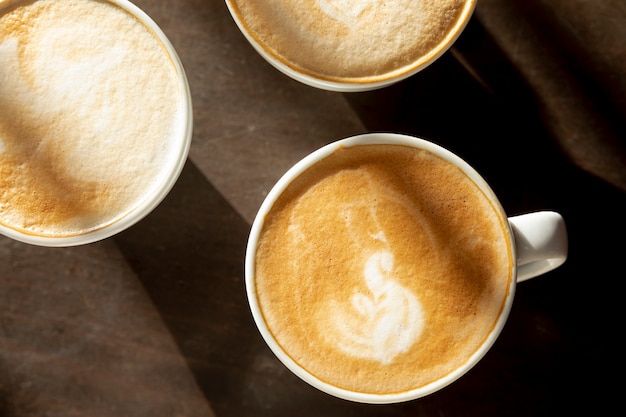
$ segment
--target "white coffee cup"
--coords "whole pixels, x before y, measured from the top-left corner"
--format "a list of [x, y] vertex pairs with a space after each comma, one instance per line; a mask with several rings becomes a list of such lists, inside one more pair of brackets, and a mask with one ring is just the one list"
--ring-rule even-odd
[[[243, 9], [252, 9], [258, 6], [237, 0], [225, 0], [230, 12], [237, 26], [255, 50], [270, 64], [284, 74], [307, 85], [325, 90], [341, 92], [354, 92], [374, 90], [385, 87], [410, 77], [430, 65], [446, 52], [463, 31], [472, 15], [476, 1], [433, 3], [412, 2], [392, 4], [397, 8], [388, 15], [382, 14], [389, 4], [370, 0], [353, 0], [341, 2], [321, 0], [304, 4], [287, 0], [259, 3], [258, 9], [249, 13]], [[363, 62], [368, 57], [379, 51], [398, 51], [406, 47], [398, 56], [371, 59], [376, 62], [371, 70], [359, 75], [339, 74], [340, 69], [326, 70], [306, 62], [311, 57], [319, 56], [320, 66], [325, 66], [339, 56], [337, 68]], [[420, 53], [406, 62], [400, 62], [419, 49]], [[450, 23], [446, 19], [457, 13], [457, 17]], [[357, 22], [358, 32], [350, 27]], [[375, 73], [382, 67], [387, 68], [381, 73]], [[423, 28], [433, 33], [418, 32]], [[440, 21], [445, 24], [445, 28], [438, 27]], [[403, 40], [399, 40], [399, 34], [406, 36]], [[327, 39], [327, 43], [320, 43], [320, 39]], [[415, 42], [415, 46], [407, 47], [411, 42]], [[436, 38], [435, 46], [430, 44]]]
[[[133, 21], [139, 21], [154, 38], [155, 44], [159, 44], [165, 57], [163, 61], [169, 65], [167, 70], [176, 81], [171, 83], [171, 88], [180, 93], [180, 98], [173, 107], [177, 115], [176, 122], [172, 136], [173, 144], [167, 149], [168, 155], [165, 161], [159, 170], [158, 181], [149, 188], [149, 192], [145, 195], [127, 212], [111, 223], [95, 229], [66, 236], [49, 236], [21, 230], [0, 224], [0, 233], [16, 240], [35, 245], [57, 247], [72, 246], [86, 244], [101, 240], [112, 236], [132, 226], [151, 212], [164, 199], [176, 182], [186, 162], [191, 142], [193, 123], [191, 95], [186, 75], [181, 61], [172, 45], [164, 33], [154, 21], [143, 11], [132, 3], [126, 0], [109, 0], [108, 3], [128, 13]], [[134, 123], [133, 114], [126, 114], [129, 125]], [[111, 166], [109, 170], [115, 170], [120, 167]], [[87, 5], [92, 2], [86, 2], [82, 4]], [[113, 72], [110, 77], [116, 77]], [[16, 0], [15, 4], [21, 4]]]
[[[293, 166], [276, 184], [263, 202], [252, 226], [246, 251], [245, 278], [247, 294], [252, 315], [262, 336], [277, 358], [298, 377], [322, 391], [337, 397], [357, 402], [370, 403], [393, 403], [411, 400], [428, 395], [447, 386], [470, 370], [487, 352], [496, 340], [504, 326], [511, 308], [517, 283], [551, 271], [566, 261], [568, 244], [565, 222], [559, 214], [551, 211], [537, 212], [508, 218], [490, 187], [474, 169], [458, 156], [437, 145], [422, 139], [390, 133], [374, 133], [347, 138], [327, 145], [309, 155]], [[506, 244], [512, 253], [511, 278], [504, 290], [503, 306], [485, 338], [466, 361], [438, 379], [425, 385], [399, 392], [385, 393], [361, 392], [357, 389], [346, 389], [321, 378], [301, 365], [283, 341], [279, 341], [268, 324], [263, 304], [257, 291], [257, 250], [266, 220], [277, 201], [291, 184], [309, 169], [340, 150], [372, 144], [379, 145], [402, 145], [427, 151], [459, 168], [479, 188], [506, 223]], [[320, 294], [322, 298], [328, 295]]]

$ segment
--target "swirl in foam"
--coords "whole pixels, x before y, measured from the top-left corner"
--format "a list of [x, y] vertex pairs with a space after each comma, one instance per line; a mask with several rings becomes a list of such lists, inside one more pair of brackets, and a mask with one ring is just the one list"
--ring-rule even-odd
[[407, 288], [401, 285], [391, 277], [394, 261], [393, 255], [388, 251], [375, 253], [368, 259], [364, 268], [364, 278], [370, 294], [366, 295], [361, 293], [353, 294], [348, 305], [333, 299], [330, 303], [329, 310], [336, 319], [328, 334], [342, 351], [351, 356], [378, 361], [385, 365], [391, 363], [397, 355], [406, 352], [418, 339], [423, 329], [423, 314], [421, 304], [415, 295]]
[[[330, 298], [328, 304], [322, 307], [322, 312], [329, 311], [334, 319], [329, 326], [324, 319], [319, 321], [326, 327], [320, 329], [320, 333], [324, 334], [330, 344], [336, 345], [349, 356], [378, 361], [383, 364], [390, 364], [397, 355], [407, 351], [418, 339], [423, 329], [424, 319], [421, 303], [412, 291], [398, 282], [394, 277], [394, 268], [395, 258], [385, 233], [376, 213], [376, 198], [347, 204], [343, 209], [340, 216], [344, 221], [353, 246], [361, 253], [366, 254], [362, 274], [365, 291], [356, 289], [349, 299]], [[369, 195], [376, 195], [374, 180], [371, 175], [366, 175], [366, 186]], [[395, 203], [404, 207], [402, 196], [391, 194]], [[369, 225], [364, 230], [363, 225]]]
[[103, 227], [124, 216], [160, 184], [175, 152], [169, 152], [180, 143], [180, 134], [185, 122], [181, 105], [183, 98], [177, 73], [164, 47], [151, 31], [123, 9], [109, 2], [76, 0], [40, 0], [35, 2], [8, 2], [17, 6], [0, 6], [0, 145], [0, 223], [22, 232], [45, 236], [72, 236]]

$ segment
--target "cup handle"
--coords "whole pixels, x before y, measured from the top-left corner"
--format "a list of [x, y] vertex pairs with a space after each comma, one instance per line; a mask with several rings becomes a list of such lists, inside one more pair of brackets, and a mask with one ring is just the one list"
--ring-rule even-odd
[[551, 271], [564, 263], [568, 253], [568, 241], [565, 223], [561, 215], [555, 212], [547, 211], [542, 211], [508, 218], [515, 239], [517, 271], [517, 283]]

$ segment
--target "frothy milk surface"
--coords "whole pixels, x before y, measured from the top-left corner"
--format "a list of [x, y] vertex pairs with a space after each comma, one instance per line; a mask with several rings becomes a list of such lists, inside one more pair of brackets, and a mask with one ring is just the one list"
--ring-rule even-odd
[[380, 81], [412, 70], [423, 65], [449, 45], [472, 13], [475, 0], [312, 0], [304, 2], [299, 0], [267, 0], [261, 1], [227, 0], [233, 11], [253, 39], [268, 53], [287, 65], [299, 71], [316, 77], [333, 81], [371, 82]]
[[63, 0], [40, 0], [36, 1], [0, 1], [0, 224], [25, 233], [46, 236], [72, 236], [103, 227], [126, 215], [163, 180], [163, 174], [180, 144], [181, 130], [185, 122], [181, 108], [183, 98], [177, 73], [164, 47], [149, 29], [123, 9], [107, 1]]
[[292, 359], [318, 378], [343, 389], [379, 394], [403, 392], [426, 385], [446, 375], [468, 360], [493, 329], [504, 306], [511, 282], [513, 260], [507, 241], [506, 221], [479, 188], [456, 167], [429, 152], [399, 145], [363, 145], [339, 150], [298, 177], [276, 203], [265, 219], [255, 258], [256, 291], [262, 314], [278, 343]]

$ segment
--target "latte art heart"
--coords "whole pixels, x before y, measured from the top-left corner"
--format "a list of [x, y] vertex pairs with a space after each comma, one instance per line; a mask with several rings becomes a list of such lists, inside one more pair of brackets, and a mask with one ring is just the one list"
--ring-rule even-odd
[[317, 0], [320, 7], [327, 15], [350, 26], [357, 24], [360, 16], [367, 8], [378, 2], [377, 0]]

